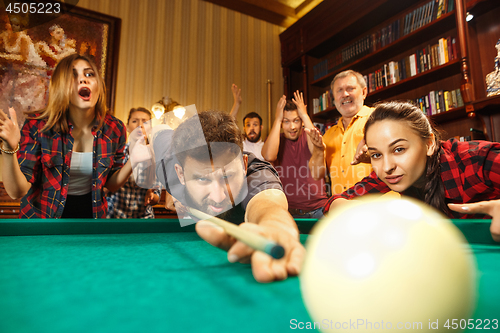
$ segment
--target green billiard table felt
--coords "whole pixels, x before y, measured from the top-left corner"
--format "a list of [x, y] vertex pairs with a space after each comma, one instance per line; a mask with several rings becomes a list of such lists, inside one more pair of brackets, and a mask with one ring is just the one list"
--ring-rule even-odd
[[[211, 246], [203, 241], [193, 232], [168, 232], [164, 233], [88, 234], [22, 236], [0, 236], [0, 333], [39, 332], [43, 333], [92, 332], [280, 332], [290, 331], [290, 321], [304, 322], [311, 321], [301, 298], [299, 282], [297, 277], [269, 284], [260, 284], [253, 279], [249, 265], [229, 263], [225, 252]], [[482, 240], [471, 247], [478, 264], [478, 305], [473, 317], [480, 319], [500, 319], [500, 246], [493, 244], [485, 234], [488, 224], [458, 223], [458, 227], [471, 239]], [[304, 244], [308, 235], [301, 235], [301, 240]]]
[[0, 237], [0, 262], [2, 266], [0, 277], [0, 332], [182, 332], [228, 332], [238, 328], [238, 332], [248, 332], [263, 331], [276, 332], [287, 330], [291, 319], [305, 321], [309, 318], [301, 299], [298, 278], [293, 278], [270, 284], [258, 284], [252, 276], [250, 265], [228, 263], [225, 252], [210, 246], [193, 233], [170, 233], [165, 234], [71, 235]]

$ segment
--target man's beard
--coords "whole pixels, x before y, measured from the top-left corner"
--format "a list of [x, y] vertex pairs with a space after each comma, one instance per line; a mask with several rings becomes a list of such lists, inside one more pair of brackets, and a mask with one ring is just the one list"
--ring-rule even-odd
[[[207, 198], [203, 199], [202, 205], [197, 204], [188, 191], [186, 187], [184, 192], [186, 204], [190, 207], [196, 209], [212, 216], [216, 216], [221, 219], [226, 220], [231, 214], [231, 209], [234, 207], [228, 197], [220, 203], [216, 203], [216, 202], [212, 200]], [[210, 205], [217, 207], [224, 207], [225, 210], [218, 215], [209, 208]]]
[[256, 137], [252, 139], [247, 135], [246, 136], [247, 140], [250, 142], [255, 143], [259, 141], [261, 137], [261, 132], [258, 133], [258, 134], [254, 131], [253, 130], [248, 134], [250, 134], [254, 133], [258, 135]]

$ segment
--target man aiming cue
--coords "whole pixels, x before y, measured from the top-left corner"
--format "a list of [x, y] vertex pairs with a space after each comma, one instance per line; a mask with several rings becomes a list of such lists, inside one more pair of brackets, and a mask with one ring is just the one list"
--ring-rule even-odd
[[192, 208], [188, 208], [189, 214], [203, 220], [209, 221], [224, 229], [225, 233], [237, 239], [255, 250], [263, 252], [269, 255], [275, 259], [281, 259], [284, 255], [284, 248], [275, 242], [264, 237], [257, 233], [245, 230], [232, 223], [207, 214]]
[[253, 275], [257, 281], [266, 282], [285, 279], [289, 275], [295, 275], [299, 273], [305, 250], [299, 241], [299, 234], [295, 222], [287, 210], [288, 206], [278, 175], [269, 163], [258, 160], [253, 154], [242, 153], [242, 135], [234, 120], [228, 114], [214, 111], [206, 111], [191, 117], [184, 121], [173, 131], [169, 129], [154, 131], [152, 137], [157, 176], [171, 195], [183, 205], [176, 204], [177, 214], [182, 214], [184, 206], [221, 219], [236, 223], [243, 221], [237, 228], [259, 234], [283, 247], [285, 251], [284, 258], [277, 260], [262, 252], [257, 251], [228, 234], [225, 229], [205, 219], [198, 222], [195, 227], [198, 235], [209, 243], [227, 251], [229, 262], [251, 262]]

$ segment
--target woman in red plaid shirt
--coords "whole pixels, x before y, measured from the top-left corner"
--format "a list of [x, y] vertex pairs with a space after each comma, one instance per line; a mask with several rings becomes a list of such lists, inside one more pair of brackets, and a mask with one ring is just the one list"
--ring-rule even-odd
[[0, 149], [3, 154], [3, 182], [8, 195], [14, 199], [21, 198], [20, 218], [105, 218], [107, 205], [103, 195], [104, 185], [111, 191], [119, 189], [126, 181], [131, 173], [130, 163], [123, 164], [126, 136], [123, 122], [106, 113], [105, 86], [96, 66], [89, 58], [77, 54], [73, 54], [61, 60], [54, 71], [49, 88], [49, 99], [47, 107], [28, 117], [20, 133], [14, 109], [9, 110], [10, 118], [0, 110]]
[[325, 207], [325, 212], [350, 199], [369, 193], [385, 193], [391, 190], [407, 196], [416, 198], [432, 206], [453, 218], [481, 218], [485, 215], [476, 216], [473, 214], [484, 214], [492, 216], [491, 233], [494, 240], [500, 243], [500, 188], [500, 143], [484, 141], [460, 142], [455, 139], [440, 141], [438, 132], [419, 108], [408, 103], [394, 102], [380, 103], [371, 115], [365, 126], [364, 132], [365, 142], [360, 143], [353, 165], [362, 162], [371, 163], [374, 170], [370, 175], [345, 192], [331, 197]]

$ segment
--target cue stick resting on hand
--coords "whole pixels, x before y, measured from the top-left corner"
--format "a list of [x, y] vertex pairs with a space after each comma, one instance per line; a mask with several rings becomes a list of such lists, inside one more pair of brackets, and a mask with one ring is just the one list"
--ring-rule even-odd
[[275, 259], [279, 259], [283, 257], [285, 252], [283, 247], [275, 242], [268, 239], [261, 235], [248, 230], [243, 229], [232, 223], [210, 215], [190, 207], [186, 207], [190, 214], [200, 219], [209, 221], [223, 228], [226, 233], [234, 237], [255, 250], [263, 252], [269, 255]]

